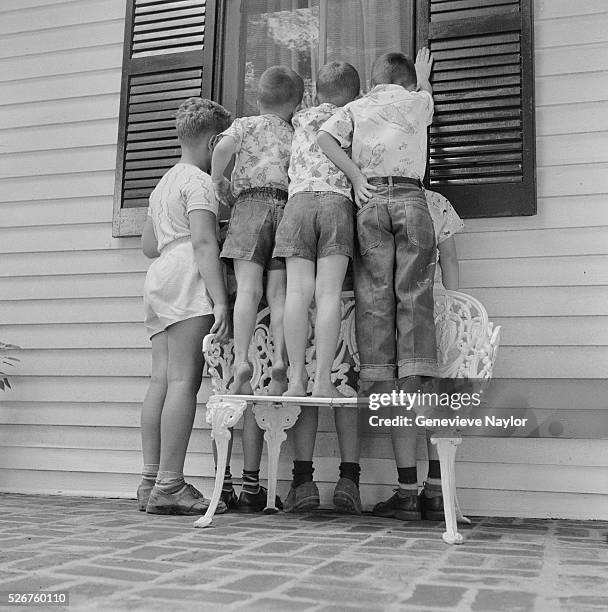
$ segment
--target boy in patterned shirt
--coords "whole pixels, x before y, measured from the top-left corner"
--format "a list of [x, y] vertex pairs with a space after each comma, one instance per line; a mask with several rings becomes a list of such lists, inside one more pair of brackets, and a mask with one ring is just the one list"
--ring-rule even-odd
[[[303, 95], [304, 83], [299, 75], [285, 66], [272, 66], [261, 75], [258, 85], [258, 105], [261, 115], [236, 119], [230, 128], [223, 132], [213, 151], [211, 179], [222, 200], [227, 196], [223, 174], [231, 158], [236, 156], [231, 178], [232, 195], [236, 197], [221, 258], [233, 261], [238, 291], [234, 308], [234, 379], [230, 391], [235, 394], [252, 394], [251, 381], [253, 371], [248, 354], [263, 288], [263, 275], [266, 270], [266, 297], [270, 310], [270, 321], [274, 347], [271, 381], [267, 391], [272, 395], [280, 395], [287, 389], [286, 358], [283, 325], [286, 279], [285, 264], [272, 256], [276, 229], [282, 216], [287, 196], [289, 162], [293, 131], [290, 120]], [[244, 512], [255, 512], [265, 508], [266, 492], [259, 485], [259, 470], [263, 441], [262, 433], [256, 423], [250, 407], [245, 412], [243, 435], [244, 464], [243, 487], [237, 509]]]
[[[360, 77], [353, 66], [344, 62], [333, 62], [321, 67], [316, 80], [317, 106], [298, 112], [293, 119], [294, 133], [289, 170], [289, 196], [284, 215], [277, 232], [274, 256], [286, 258], [287, 274], [287, 291], [284, 322], [290, 367], [289, 387], [285, 396], [303, 396], [307, 395], [308, 379], [305, 364], [305, 355], [308, 337], [308, 310], [314, 296], [316, 306], [315, 337], [316, 369], [312, 391], [314, 397], [341, 397], [331, 380], [331, 372], [336, 351], [341, 320], [341, 291], [349, 260], [353, 253], [353, 209], [350, 181], [321, 151], [317, 143], [318, 128], [341, 107], [355, 99], [360, 93]], [[313, 480], [313, 454], [318, 421], [318, 407], [303, 407], [300, 416], [293, 428], [295, 452], [292, 486], [285, 502], [285, 511], [307, 511], [319, 507], [319, 491]], [[349, 407], [335, 407], [335, 419], [341, 451], [340, 478], [334, 491], [334, 505], [343, 511], [360, 514], [361, 506], [358, 484], [359, 472], [358, 423]]]
[[[372, 89], [366, 96], [347, 105], [326, 122], [319, 131], [318, 141], [324, 152], [351, 180], [357, 206], [357, 230], [358, 248], [354, 263], [356, 331], [361, 366], [360, 373], [362, 390], [366, 392], [390, 392], [396, 389], [412, 393], [419, 392], [423, 378], [437, 375], [433, 293], [436, 247], [433, 225], [421, 184], [425, 172], [427, 148], [427, 127], [432, 121], [434, 107], [429, 79], [433, 60], [428, 49], [421, 49], [415, 63], [402, 53], [389, 53], [377, 58], [372, 69]], [[378, 515], [408, 520], [420, 520], [421, 516], [417, 487], [416, 458], [416, 427], [391, 427], [391, 435], [398, 473], [398, 489], [390, 499], [375, 505], [373, 512]], [[401, 416], [402, 406], [392, 406], [392, 416]], [[352, 159], [344, 151], [352, 146]]]

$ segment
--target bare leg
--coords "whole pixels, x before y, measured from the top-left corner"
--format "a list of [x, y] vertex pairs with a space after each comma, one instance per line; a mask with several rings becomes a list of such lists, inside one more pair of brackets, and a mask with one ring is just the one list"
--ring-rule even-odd
[[[308, 313], [315, 289], [315, 263], [309, 260], [297, 257], [290, 257], [286, 259], [287, 269], [287, 291], [284, 318], [285, 339], [290, 368], [289, 386], [285, 395], [305, 397], [307, 393], [308, 377], [305, 365], [305, 355], [308, 337], [309, 325]], [[302, 412], [298, 424], [305, 416]]]
[[263, 432], [257, 424], [252, 409], [252, 405], [247, 405], [244, 415], [242, 440], [243, 452], [243, 469], [249, 471], [260, 470], [261, 457], [263, 448]]
[[250, 381], [253, 371], [248, 357], [249, 349], [255, 326], [259, 303], [262, 296], [263, 286], [263, 268], [255, 262], [241, 260], [234, 260], [235, 273], [237, 284], [237, 292], [234, 310], [234, 348], [235, 352], [234, 367], [234, 380], [230, 390], [234, 394], [252, 394]]
[[294, 460], [299, 461], [312, 461], [313, 457], [318, 425], [318, 407], [314, 406], [301, 406], [300, 416], [292, 428], [294, 432], [293, 440], [294, 444]]
[[165, 330], [151, 337], [152, 353], [152, 367], [151, 376], [147, 392], [143, 403], [141, 415], [141, 432], [143, 459], [144, 465], [153, 464], [159, 465], [160, 460], [161, 438], [161, 417], [167, 391], [167, 375], [168, 353], [167, 339], [168, 335]]
[[341, 291], [348, 264], [348, 257], [343, 255], [332, 255], [318, 260], [315, 292], [316, 308], [317, 306], [315, 328], [316, 368], [315, 378], [312, 395], [318, 397], [341, 397], [331, 380], [331, 372], [336, 353], [341, 321]]
[[201, 384], [203, 362], [202, 345], [203, 337], [208, 334], [214, 318], [210, 316], [196, 317], [173, 324], [168, 329], [168, 366], [167, 375], [168, 387], [161, 419], [161, 437], [160, 472], [182, 473], [188, 444], [192, 429], [196, 407], [196, 395]]
[[358, 463], [360, 455], [359, 438], [359, 411], [355, 408], [350, 408], [342, 406], [336, 406], [334, 409], [335, 422], [340, 451], [341, 462]]
[[287, 356], [283, 324], [283, 320], [286, 296], [286, 269], [278, 269], [268, 270], [267, 275], [266, 296], [270, 311], [270, 323], [274, 349], [272, 361], [272, 369], [271, 380], [268, 390], [269, 395], [281, 395], [287, 390]]
[[[397, 467], [416, 467], [416, 438], [418, 427], [408, 427], [392, 426], [391, 432], [392, 443]], [[412, 376], [400, 380], [399, 388], [405, 392], [414, 393], [420, 389], [420, 376]], [[405, 407], [393, 406], [391, 409], [391, 417], [399, 416], [403, 416], [406, 410]], [[406, 416], [412, 416], [414, 412], [410, 411]]]

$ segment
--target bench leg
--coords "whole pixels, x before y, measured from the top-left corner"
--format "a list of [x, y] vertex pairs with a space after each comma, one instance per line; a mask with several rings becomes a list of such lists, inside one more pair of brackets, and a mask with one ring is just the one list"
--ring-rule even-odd
[[301, 410], [299, 406], [278, 404], [268, 405], [254, 405], [253, 410], [257, 424], [264, 432], [264, 438], [267, 444], [268, 460], [268, 480], [267, 503], [264, 513], [271, 514], [279, 512], [275, 504], [279, 457], [282, 444], [287, 438], [285, 431], [293, 426], [297, 420]]
[[432, 444], [436, 444], [440, 462], [442, 489], [444, 504], [444, 509], [446, 524], [446, 532], [441, 536], [446, 543], [453, 544], [461, 544], [463, 541], [463, 536], [457, 532], [456, 507], [455, 466], [455, 458], [457, 447], [462, 441], [460, 437], [456, 437], [448, 438], [431, 436]]
[[229, 428], [233, 427], [242, 416], [247, 404], [245, 400], [227, 400], [211, 397], [207, 404], [206, 413], [206, 420], [211, 426], [211, 437], [215, 441], [217, 452], [217, 463], [214, 489], [209, 506], [204, 516], [200, 518], [194, 523], [194, 527], [205, 527], [210, 526], [216, 509], [220, 499], [227, 460], [228, 445], [231, 435]]

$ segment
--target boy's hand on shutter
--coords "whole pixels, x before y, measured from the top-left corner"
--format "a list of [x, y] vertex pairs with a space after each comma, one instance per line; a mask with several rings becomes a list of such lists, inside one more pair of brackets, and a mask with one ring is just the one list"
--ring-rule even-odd
[[415, 63], [415, 66], [417, 77], [419, 84], [422, 82], [428, 82], [432, 70], [433, 58], [429, 49], [424, 47], [418, 51]]

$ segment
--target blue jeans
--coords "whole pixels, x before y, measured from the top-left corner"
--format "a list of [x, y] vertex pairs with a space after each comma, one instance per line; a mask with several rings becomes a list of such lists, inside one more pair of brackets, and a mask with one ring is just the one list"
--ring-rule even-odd
[[358, 243], [354, 260], [354, 274], [356, 334], [361, 366], [360, 375], [362, 381], [388, 381], [409, 376], [436, 376], [437, 370], [433, 291], [436, 250], [436, 241], [432, 221], [423, 192], [418, 186], [411, 184], [379, 185], [372, 198], [357, 213], [356, 235]]

